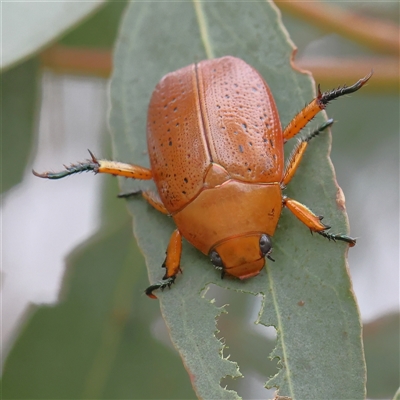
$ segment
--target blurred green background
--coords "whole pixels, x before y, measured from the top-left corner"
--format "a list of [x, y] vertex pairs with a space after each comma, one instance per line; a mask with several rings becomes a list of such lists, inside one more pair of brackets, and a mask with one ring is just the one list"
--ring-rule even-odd
[[[60, 73], [32, 51], [21, 61], [7, 67], [2, 74], [2, 212], [3, 216], [2, 293], [3, 370], [2, 391], [5, 398], [196, 398], [179, 357], [170, 344], [157, 302], [148, 300], [142, 293], [148, 282], [145, 264], [132, 236], [131, 222], [124, 203], [116, 199], [117, 181], [109, 177], [80, 176], [60, 182], [45, 182], [34, 178], [29, 170], [58, 169], [62, 164], [86, 158], [86, 148], [111, 159], [111, 143], [107, 130], [107, 80], [86, 71], [86, 75]], [[345, 194], [352, 235], [359, 237], [358, 245], [349, 252], [349, 263], [355, 291], [364, 323], [364, 340], [368, 374], [368, 398], [391, 398], [399, 386], [399, 271], [399, 107], [398, 86], [389, 89], [372, 84], [352, 97], [350, 101], [338, 101], [329, 105], [327, 114], [337, 121], [333, 129], [332, 159], [339, 183]], [[245, 378], [235, 381], [226, 379], [222, 382], [245, 398], [273, 397], [262, 388], [266, 378], [276, 372], [276, 362], [266, 362], [267, 354], [260, 354], [261, 342], [269, 339], [271, 351], [274, 345], [274, 330], [253, 326], [260, 299], [212, 287], [207, 297], [216, 297], [218, 304], [230, 304], [229, 313], [219, 317], [218, 326], [230, 350], [231, 358], [239, 363]], [[303, 61], [317, 57], [342, 59], [381, 56], [332, 31], [321, 30], [298, 16], [284, 12], [283, 21], [298, 50], [296, 60]], [[81, 15], [67, 31], [55, 32], [52, 41], [67, 47], [109, 51], [115, 41], [125, 2], [114, 2], [94, 11], [82, 21]], [[361, 14], [399, 22], [399, 3], [351, 3], [353, 10]], [[358, 74], [363, 77], [374, 65], [366, 65]], [[13, 9], [9, 6], [2, 11], [5, 18]], [[339, 79], [336, 84], [350, 83]]]

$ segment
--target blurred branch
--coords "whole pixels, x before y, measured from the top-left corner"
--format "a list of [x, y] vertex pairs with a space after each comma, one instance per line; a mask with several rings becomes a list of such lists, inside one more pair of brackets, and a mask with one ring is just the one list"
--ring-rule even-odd
[[400, 30], [397, 25], [389, 21], [363, 16], [354, 12], [329, 4], [318, 1], [305, 2], [300, 0], [282, 1], [277, 0], [275, 3], [281, 10], [302, 18], [324, 30], [333, 31], [381, 53], [386, 53], [398, 56], [400, 45]]
[[59, 73], [65, 73], [87, 75], [92, 75], [107, 78], [110, 76], [112, 68], [112, 53], [110, 49], [81, 48], [82, 47], [68, 47], [60, 45], [54, 45], [41, 53], [40, 57], [42, 65], [43, 66]]
[[[368, 88], [377, 91], [397, 91], [399, 88], [399, 62], [397, 58], [387, 57], [370, 57], [372, 58], [354, 59], [303, 59], [294, 63], [300, 68], [311, 71], [317, 82], [326, 87], [344, 82], [351, 83], [356, 80], [365, 75], [372, 69], [374, 70], [374, 76], [368, 84]], [[97, 76], [107, 78], [110, 76], [112, 68], [112, 51], [101, 49], [67, 47], [58, 45], [49, 48], [42, 53], [40, 58], [43, 66], [59, 73], [65, 73]]]
[[384, 92], [399, 92], [399, 60], [395, 57], [366, 57], [364, 58], [345, 59], [331, 58], [305, 58], [295, 61], [295, 65], [301, 69], [310, 71], [317, 83], [319, 83], [327, 89], [338, 84], [351, 84], [364, 76], [373, 70], [374, 74], [372, 78], [365, 87], [369, 90]]

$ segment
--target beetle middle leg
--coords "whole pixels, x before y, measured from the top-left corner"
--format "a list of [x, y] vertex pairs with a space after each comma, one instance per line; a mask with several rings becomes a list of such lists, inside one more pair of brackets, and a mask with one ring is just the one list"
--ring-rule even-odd
[[156, 193], [150, 190], [137, 190], [137, 191], [125, 193], [122, 193], [117, 196], [120, 198], [126, 198], [134, 196], [141, 194], [144, 199], [152, 206], [158, 211], [166, 215], [170, 215], [168, 211], [165, 207], [160, 198]]
[[288, 184], [293, 177], [299, 165], [307, 147], [310, 140], [318, 135], [333, 124], [333, 119], [330, 119], [320, 126], [315, 130], [303, 138], [294, 149], [291, 154], [286, 164], [285, 172], [284, 173], [284, 177], [282, 181], [282, 185], [285, 186]]
[[299, 133], [320, 111], [324, 109], [329, 102], [341, 96], [357, 91], [369, 80], [372, 75], [372, 70], [371, 73], [359, 80], [354, 84], [350, 86], [344, 86], [327, 92], [321, 93], [319, 85], [318, 88], [318, 96], [313, 100], [295, 116], [284, 130], [283, 133], [284, 143]]
[[[284, 197], [283, 200], [283, 204], [302, 222], [313, 232], [316, 232], [330, 240], [339, 240], [347, 242], [352, 246], [356, 245], [356, 240], [346, 235], [338, 235], [327, 232], [330, 227], [322, 223], [321, 221], [323, 217], [316, 215], [304, 205], [290, 198]], [[333, 124], [333, 120], [329, 119], [314, 131], [303, 138], [295, 148], [290, 156], [285, 169], [284, 177], [282, 181], [282, 185], [285, 186], [291, 181], [299, 165], [310, 140], [315, 137]]]
[[167, 248], [165, 261], [161, 266], [166, 269], [165, 275], [163, 276], [162, 280], [157, 283], [150, 286], [145, 290], [146, 295], [152, 298], [156, 299], [157, 298], [153, 293], [154, 290], [160, 289], [164, 289], [171, 286], [174, 282], [178, 273], [181, 272], [180, 266], [180, 262], [182, 250], [182, 235], [177, 228], [172, 234]]

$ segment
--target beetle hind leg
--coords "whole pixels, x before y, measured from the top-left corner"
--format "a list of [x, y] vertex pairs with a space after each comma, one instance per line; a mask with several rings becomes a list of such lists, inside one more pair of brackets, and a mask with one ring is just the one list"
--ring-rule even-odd
[[167, 248], [165, 261], [161, 266], [166, 269], [165, 275], [162, 280], [150, 286], [145, 290], [145, 294], [151, 298], [157, 298], [153, 293], [153, 291], [159, 289], [163, 290], [167, 287], [170, 287], [174, 282], [178, 273], [181, 272], [180, 266], [180, 262], [182, 250], [182, 238], [181, 234], [177, 228], [172, 234]]
[[302, 204], [292, 199], [285, 197], [284, 200], [284, 205], [302, 222], [309, 228], [311, 232], [315, 232], [326, 238], [330, 240], [336, 241], [338, 240], [347, 242], [352, 248], [356, 243], [356, 239], [350, 237], [346, 235], [338, 234], [333, 234], [326, 231], [331, 228], [320, 221], [324, 218], [323, 217], [315, 215], [312, 211]]

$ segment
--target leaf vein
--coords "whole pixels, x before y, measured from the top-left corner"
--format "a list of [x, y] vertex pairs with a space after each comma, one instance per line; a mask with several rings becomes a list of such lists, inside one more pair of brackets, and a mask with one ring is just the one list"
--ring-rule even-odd
[[268, 274], [267, 273], [269, 285], [275, 310], [276, 310], [277, 322], [277, 326], [279, 334], [279, 340], [281, 341], [284, 360], [286, 373], [288, 380], [288, 384], [290, 392], [290, 396], [292, 399], [295, 398], [293, 388], [291, 377], [289, 364], [286, 347], [285, 342], [282, 322], [279, 308], [274, 285], [272, 277], [272, 272], [268, 265], [266, 266]]
[[209, 59], [215, 58], [208, 32], [205, 15], [204, 14], [201, 3], [199, 0], [193, 0], [193, 3], [199, 26], [201, 37], [202, 42], [204, 46], [207, 57]]

